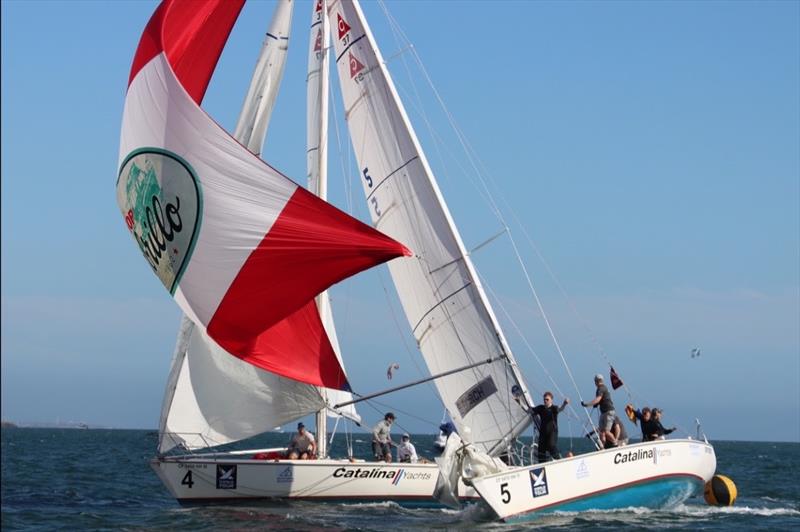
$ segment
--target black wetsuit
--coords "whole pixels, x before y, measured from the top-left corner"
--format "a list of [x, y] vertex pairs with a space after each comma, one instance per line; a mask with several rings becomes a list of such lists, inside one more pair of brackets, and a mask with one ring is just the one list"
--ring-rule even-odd
[[656, 438], [652, 436], [657, 430], [654, 424], [655, 419], [651, 416], [649, 420], [645, 421], [642, 414], [640, 410], [636, 410], [634, 414], [641, 424], [642, 438], [641, 438], [643, 442], [647, 441], [651, 441]]
[[641, 411], [637, 410], [634, 413], [636, 418], [640, 420], [642, 433], [642, 441], [653, 441], [659, 437], [665, 435], [672, 433], [675, 429], [665, 429], [659, 420], [658, 422], [652, 415], [648, 421], [644, 420]]
[[537, 442], [538, 446], [537, 454], [538, 462], [543, 462], [547, 460], [547, 453], [549, 453], [552, 459], [560, 459], [561, 457], [557, 447], [558, 433], [557, 419], [559, 411], [558, 407], [554, 405], [547, 407], [543, 405], [538, 405], [530, 411], [534, 416], [538, 416], [539, 437]]
[[646, 436], [646, 441], [651, 441], [655, 440], [660, 437], [671, 433], [676, 429], [668, 429], [664, 428], [660, 421], [656, 420], [655, 418], [651, 418]]

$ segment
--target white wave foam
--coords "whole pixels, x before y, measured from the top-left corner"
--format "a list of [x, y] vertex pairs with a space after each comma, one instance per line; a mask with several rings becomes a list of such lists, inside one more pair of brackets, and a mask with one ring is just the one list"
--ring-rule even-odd
[[744, 515], [771, 516], [785, 516], [789, 515], [796, 516], [800, 516], [800, 510], [792, 508], [781, 507], [775, 508], [763, 508], [744, 506], [718, 507], [706, 506], [679, 506], [674, 509], [674, 511], [693, 516], [699, 516], [719, 514]]
[[800, 510], [786, 507], [778, 507], [774, 508], [742, 506], [720, 507], [682, 504], [672, 508], [662, 509], [653, 509], [642, 507], [630, 507], [607, 510], [596, 510], [577, 512], [558, 511], [553, 514], [567, 517], [583, 515], [590, 513], [596, 517], [609, 516], [617, 516], [621, 514], [632, 514], [636, 515], [653, 514], [674, 514], [695, 517], [701, 517], [721, 514], [738, 515], [777, 516], [800, 516]]
[[382, 501], [380, 502], [349, 503], [339, 503], [338, 506], [343, 506], [349, 508], [383, 508], [404, 509], [401, 505], [396, 502], [392, 501]]

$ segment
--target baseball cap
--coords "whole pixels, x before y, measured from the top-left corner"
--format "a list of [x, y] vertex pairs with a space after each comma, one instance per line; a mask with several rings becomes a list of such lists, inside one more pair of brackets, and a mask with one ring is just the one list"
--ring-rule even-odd
[[298, 422], [297, 428], [298, 430], [302, 428], [306, 428], [305, 427], [304, 423], [300, 422], [299, 424]]
[[394, 420], [395, 418], [395, 417], [394, 413], [390, 412], [389, 412], [385, 414], [385, 419], [390, 419]]
[[410, 435], [408, 433], [404, 433], [402, 436], [403, 439], [410, 439]]
[[600, 374], [596, 374], [594, 378], [596, 380], [602, 381], [604, 380], [602, 375]]

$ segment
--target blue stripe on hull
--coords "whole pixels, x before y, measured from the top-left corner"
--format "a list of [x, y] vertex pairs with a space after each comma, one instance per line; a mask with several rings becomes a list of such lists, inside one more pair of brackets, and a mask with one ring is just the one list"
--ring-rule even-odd
[[621, 488], [555, 505], [534, 512], [513, 516], [506, 519], [507, 522], [517, 522], [531, 520], [544, 513], [561, 512], [577, 512], [591, 510], [611, 510], [632, 507], [659, 508], [669, 507], [681, 503], [695, 494], [702, 493], [702, 482], [695, 478], [680, 477], [674, 478], [661, 479]]

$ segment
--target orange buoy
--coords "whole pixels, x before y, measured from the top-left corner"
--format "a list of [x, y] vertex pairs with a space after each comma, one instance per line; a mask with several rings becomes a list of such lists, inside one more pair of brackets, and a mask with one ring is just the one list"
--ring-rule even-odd
[[714, 475], [711, 480], [706, 483], [704, 487], [704, 498], [707, 504], [717, 506], [732, 506], [737, 498], [737, 489], [733, 481], [729, 478], [723, 475]]

